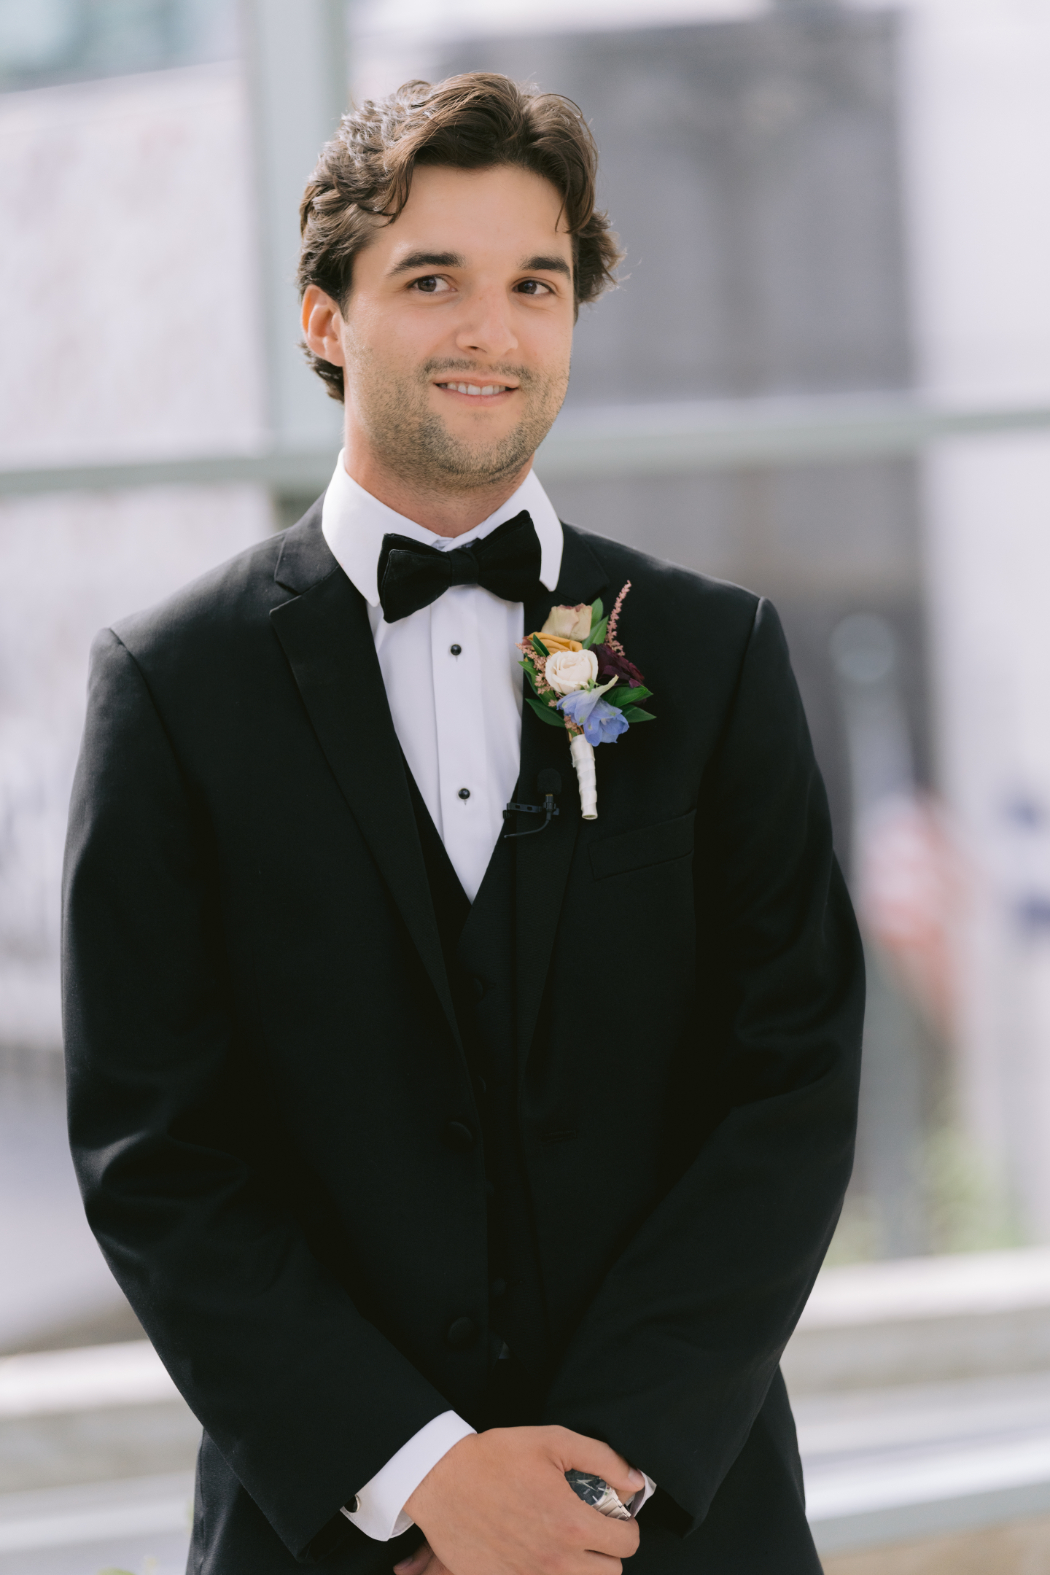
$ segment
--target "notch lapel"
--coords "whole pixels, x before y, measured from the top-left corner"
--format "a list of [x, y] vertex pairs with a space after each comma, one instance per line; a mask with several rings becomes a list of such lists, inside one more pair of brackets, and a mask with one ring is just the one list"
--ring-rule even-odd
[[323, 752], [377, 864], [434, 987], [461, 1054], [463, 1050], [405, 770], [368, 619], [366, 602], [333, 558], [320, 531], [319, 504], [287, 533], [275, 573], [276, 581], [299, 594], [271, 610], [270, 617]]
[[[523, 705], [521, 763], [516, 799], [527, 801], [536, 793], [536, 777], [543, 768], [554, 768], [562, 778], [558, 815], [544, 833], [516, 841], [516, 945], [518, 1064], [522, 1080], [536, 1026], [551, 959], [557, 925], [581, 819], [579, 796], [567, 733], [544, 724], [529, 705]], [[540, 629], [553, 606], [593, 602], [608, 586], [607, 573], [581, 533], [566, 525], [560, 579], [553, 592], [525, 607], [525, 634]]]

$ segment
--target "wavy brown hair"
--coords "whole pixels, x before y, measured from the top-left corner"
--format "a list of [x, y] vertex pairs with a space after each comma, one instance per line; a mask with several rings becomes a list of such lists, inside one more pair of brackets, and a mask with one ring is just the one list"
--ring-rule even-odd
[[[353, 257], [373, 239], [377, 217], [392, 223], [405, 207], [416, 165], [436, 165], [472, 170], [511, 164], [545, 177], [561, 195], [563, 220], [573, 239], [575, 305], [593, 300], [614, 281], [613, 270], [622, 256], [606, 215], [595, 208], [597, 147], [579, 108], [565, 97], [520, 86], [502, 74], [476, 72], [452, 77], [437, 85], [412, 80], [379, 102], [368, 101], [342, 119], [337, 135], [326, 144], [307, 185], [300, 208], [301, 248], [297, 279], [301, 298], [309, 284], [318, 286], [342, 307], [351, 290]], [[330, 397], [343, 400], [343, 369], [306, 351], [308, 361], [325, 383]]]

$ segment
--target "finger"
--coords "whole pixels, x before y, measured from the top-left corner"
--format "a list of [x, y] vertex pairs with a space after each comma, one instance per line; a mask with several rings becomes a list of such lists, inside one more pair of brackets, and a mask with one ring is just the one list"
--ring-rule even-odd
[[451, 1575], [447, 1568], [438, 1555], [427, 1547], [429, 1557], [424, 1569], [424, 1575]]
[[422, 1575], [433, 1557], [429, 1544], [424, 1540], [414, 1552], [401, 1560], [393, 1566], [396, 1575]]
[[621, 1560], [588, 1549], [583, 1555], [589, 1575], [623, 1575], [623, 1566]]
[[617, 1520], [602, 1514], [598, 1511], [581, 1503], [581, 1508], [586, 1518], [586, 1526], [581, 1528], [583, 1543], [587, 1550], [613, 1560], [620, 1560], [632, 1557], [639, 1547], [640, 1531], [636, 1520]]
[[424, 1542], [420, 1551], [427, 1556], [420, 1575], [452, 1575], [440, 1558], [430, 1548], [428, 1543]]
[[561, 1436], [551, 1442], [563, 1471], [574, 1469], [594, 1474], [606, 1481], [626, 1503], [645, 1486], [642, 1472], [631, 1467], [625, 1459], [605, 1443], [561, 1428], [552, 1428], [550, 1432]]

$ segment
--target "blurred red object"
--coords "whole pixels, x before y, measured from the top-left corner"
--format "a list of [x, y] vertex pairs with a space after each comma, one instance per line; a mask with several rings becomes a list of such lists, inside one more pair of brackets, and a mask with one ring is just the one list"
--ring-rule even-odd
[[860, 918], [866, 931], [888, 957], [896, 974], [934, 1029], [948, 1035], [955, 1015], [950, 925], [964, 888], [959, 858], [935, 801], [921, 795], [903, 793], [884, 799], [866, 815], [858, 831], [857, 899]]

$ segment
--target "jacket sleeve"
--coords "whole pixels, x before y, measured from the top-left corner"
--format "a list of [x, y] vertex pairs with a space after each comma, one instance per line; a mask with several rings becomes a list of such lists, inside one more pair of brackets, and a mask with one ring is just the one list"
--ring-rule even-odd
[[338, 1510], [419, 1428], [448, 1409], [448, 1401], [358, 1312], [344, 1289], [313, 1255], [281, 1195], [252, 1156], [250, 1081], [266, 1074], [239, 1057], [219, 909], [218, 874], [204, 810], [196, 803], [137, 663], [112, 631], [102, 632], [93, 651], [86, 730], [73, 790], [65, 864], [63, 985], [71, 1144], [88, 1218], [111, 1267], [178, 1387], [229, 1465], [293, 1554], [311, 1556], [337, 1530], [358, 1537]]
[[[779, 621], [770, 603], [760, 601], [721, 738], [701, 782], [694, 877], [702, 1022], [695, 1025], [695, 1079], [677, 1101], [699, 1136], [676, 1178], [614, 1263], [576, 1331], [548, 1395], [547, 1419], [605, 1439], [656, 1480], [698, 1526], [749, 1434], [829, 1244], [852, 1165], [864, 992], [862, 949], [845, 885], [833, 854], [828, 807]], [[713, 1102], [722, 1114], [711, 1131], [708, 1114]]]

